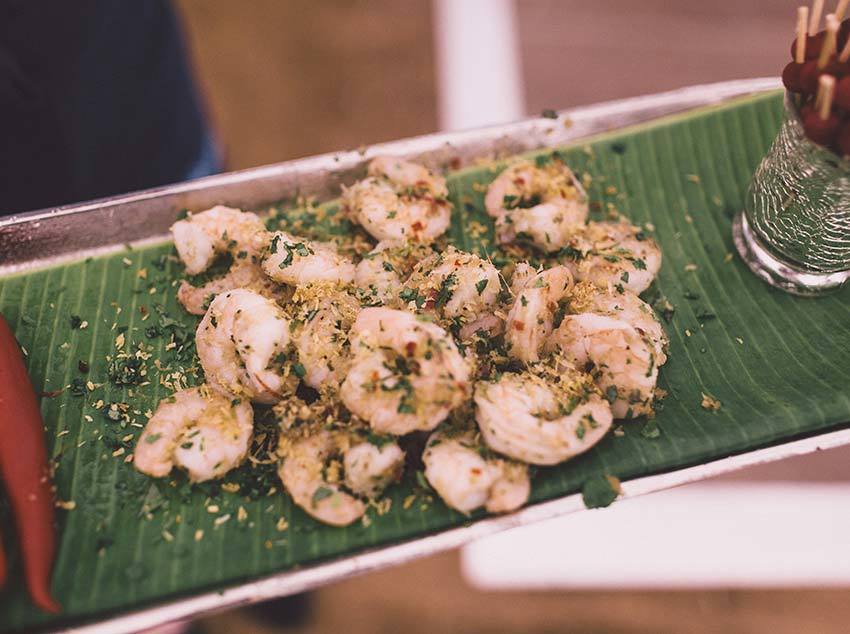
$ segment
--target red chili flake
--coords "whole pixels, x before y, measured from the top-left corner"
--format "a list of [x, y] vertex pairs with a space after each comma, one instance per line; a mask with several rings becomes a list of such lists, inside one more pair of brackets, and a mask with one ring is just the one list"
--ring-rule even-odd
[[483, 472], [478, 468], [472, 468], [470, 472], [474, 475], [479, 475]]
[[423, 231], [425, 227], [424, 226], [421, 221], [416, 220], [411, 226], [412, 230], [416, 233]]
[[524, 324], [523, 322], [515, 321], [513, 324], [514, 329], [519, 331], [523, 331], [524, 329]]
[[43, 398], [52, 398], [58, 396], [64, 392], [64, 389], [60, 389], [51, 391], [43, 392], [39, 392], [39, 396]]
[[459, 170], [462, 164], [460, 157], [455, 157], [451, 158], [448, 163], [449, 168], [453, 170]]
[[416, 342], [412, 341], [410, 341], [406, 343], [405, 347], [406, 353], [408, 357], [412, 357], [415, 353], [416, 349]]

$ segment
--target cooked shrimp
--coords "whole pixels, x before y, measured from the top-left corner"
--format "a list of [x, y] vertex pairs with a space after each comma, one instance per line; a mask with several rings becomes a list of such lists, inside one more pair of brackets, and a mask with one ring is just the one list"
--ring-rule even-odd
[[185, 265], [187, 274], [194, 275], [205, 271], [213, 262], [217, 255], [230, 251], [234, 254], [244, 251], [251, 255], [256, 255], [257, 242], [266, 232], [264, 222], [255, 214], [223, 206], [217, 206], [199, 213], [190, 215], [185, 219], [175, 222], [170, 229], [179, 256]]
[[354, 284], [363, 291], [364, 295], [369, 301], [385, 304], [396, 298], [403, 281], [408, 278], [417, 262], [429, 256], [432, 252], [429, 247], [420, 243], [410, 243], [392, 240], [381, 242], [356, 265]]
[[283, 436], [283, 460], [278, 471], [280, 479], [296, 504], [317, 520], [336, 526], [346, 526], [360, 518], [366, 511], [365, 503], [346, 490], [365, 497], [378, 496], [385, 487], [397, 480], [403, 467], [404, 454], [396, 443], [389, 443], [379, 449], [364, 441], [358, 442], [355, 435], [348, 432], [320, 429], [304, 437], [291, 441]]
[[398, 187], [410, 190], [415, 190], [413, 194], [429, 195], [435, 198], [446, 199], [448, 192], [445, 179], [435, 174], [425, 167], [419, 164], [397, 157], [384, 155], [373, 158], [368, 167], [368, 175], [386, 178]]
[[338, 461], [332, 470], [336, 472], [336, 478], [329, 478], [326, 474], [328, 463], [342, 455], [347, 446], [344, 442], [345, 436], [325, 430], [321, 430], [310, 436], [297, 440], [286, 448], [278, 473], [282, 483], [297, 505], [317, 520], [335, 526], [346, 526], [360, 518], [366, 512], [366, 504], [342, 489], [339, 477], [340, 467]]
[[172, 397], [162, 400], [138, 440], [134, 454], [134, 466], [140, 471], [154, 477], [165, 477], [175, 465], [186, 470], [190, 480], [197, 482], [218, 478], [242, 463], [249, 450], [253, 431], [253, 410], [247, 401], [232, 400], [203, 386], [177, 392]]
[[608, 292], [597, 288], [589, 282], [580, 282], [573, 288], [567, 312], [575, 314], [590, 313], [609, 316], [626, 322], [633, 326], [639, 335], [646, 338], [652, 343], [656, 357], [656, 365], [663, 365], [667, 359], [666, 353], [668, 338], [656, 314], [650, 305], [635, 294], [627, 290]]
[[645, 332], [641, 333], [636, 327], [621, 319], [592, 313], [565, 316], [558, 329], [553, 332], [547, 345], [559, 349], [580, 366], [590, 363], [594, 365], [593, 373], [599, 386], [611, 404], [611, 408], [616, 418], [630, 418], [651, 412], [659, 366], [659, 357], [656, 351], [656, 344]]
[[610, 405], [596, 393], [588, 376], [570, 368], [559, 368], [545, 373], [526, 371], [515, 374], [506, 373], [494, 382], [478, 382], [475, 389], [476, 420], [487, 445], [499, 453], [530, 464], [545, 465], [557, 464], [586, 451], [600, 440], [612, 425], [612, 415]]
[[511, 276], [510, 289], [514, 296], [519, 294], [528, 283], [537, 273], [536, 269], [526, 262], [520, 262], [515, 265]]
[[492, 315], [498, 303], [501, 289], [499, 272], [493, 264], [477, 255], [460, 251], [451, 246], [444, 252], [433, 254], [418, 264], [399, 295], [414, 307], [434, 311], [442, 318], [460, 326], [471, 325], [474, 331], [480, 327], [479, 320], [483, 317]]
[[247, 257], [243, 259], [237, 259], [227, 273], [200, 286], [192, 286], [188, 281], [183, 280], [178, 288], [177, 299], [190, 314], [203, 315], [206, 311], [210, 301], [217, 295], [230, 290], [241, 288], [252, 290], [266, 297], [273, 298], [279, 301], [287, 299], [288, 295], [286, 287], [281, 286], [272, 281], [253, 258]]
[[519, 241], [529, 242], [545, 252], [555, 252], [565, 246], [574, 232], [584, 224], [588, 213], [587, 196], [569, 168], [558, 159], [554, 158], [543, 165], [537, 165], [527, 161], [521, 161], [508, 167], [490, 184], [485, 199], [485, 204], [488, 214], [496, 219], [497, 235], [500, 243]]
[[447, 505], [463, 513], [468, 513], [483, 505], [489, 512], [500, 513], [513, 511], [525, 504], [530, 494], [530, 483], [527, 465], [489, 455], [477, 441], [473, 431], [437, 430], [430, 436], [422, 457], [427, 480]]
[[348, 333], [360, 309], [360, 303], [348, 292], [329, 284], [299, 286], [293, 297], [294, 310], [292, 323], [295, 327], [293, 340], [304, 375], [303, 379], [306, 384], [316, 389], [324, 387], [338, 387], [344, 378], [350, 363], [350, 348], [348, 340]]
[[352, 413], [368, 422], [376, 432], [400, 435], [416, 430], [431, 430], [468, 397], [470, 368], [459, 352], [451, 336], [440, 327], [408, 312], [386, 308], [366, 308], [361, 311], [351, 330], [353, 359], [351, 367], [342, 385], [340, 393], [343, 402]]
[[505, 337], [509, 355], [526, 362], [538, 361], [541, 348], [553, 329], [553, 322], [561, 301], [565, 300], [573, 282], [570, 270], [563, 266], [556, 266], [549, 269], [544, 270], [525, 280], [525, 285], [521, 287], [517, 284], [518, 291], [507, 316]]
[[655, 241], [639, 228], [625, 221], [619, 222], [590, 222], [585, 229], [575, 235], [570, 245], [570, 250], [574, 257], [563, 262], [569, 266], [577, 280], [582, 281], [587, 280], [603, 288], [621, 288], [639, 294], [648, 288], [659, 271], [662, 261], [661, 251]]
[[398, 243], [394, 241], [382, 241], [372, 251], [365, 255], [361, 261], [356, 265], [354, 282], [356, 286], [364, 291], [371, 299], [380, 304], [384, 304], [393, 297], [402, 283], [401, 276], [389, 258], [389, 253]]
[[297, 383], [290, 360], [290, 322], [275, 302], [249, 290], [237, 289], [220, 295], [215, 298], [198, 326], [196, 337], [197, 352], [207, 380], [214, 388], [225, 394], [248, 398], [261, 403], [274, 403], [287, 393], [292, 391]]
[[357, 495], [375, 499], [388, 486], [399, 479], [403, 471], [405, 455], [403, 451], [396, 442], [389, 441], [378, 445], [368, 442], [362, 442], [353, 446], [345, 452], [343, 462], [346, 486]]
[[449, 228], [451, 216], [451, 206], [447, 199], [448, 192], [445, 179], [432, 173], [424, 167], [397, 157], [382, 156], [374, 159], [369, 165], [367, 178], [343, 190], [342, 201], [344, 208], [354, 221], [360, 224], [377, 240], [430, 241], [443, 234]]
[[322, 282], [332, 282], [342, 284], [352, 283], [356, 267], [350, 259], [338, 253], [335, 244], [312, 241], [297, 237], [281, 231], [271, 234], [267, 252], [262, 259], [262, 268], [269, 277], [277, 282], [295, 286], [299, 285]]

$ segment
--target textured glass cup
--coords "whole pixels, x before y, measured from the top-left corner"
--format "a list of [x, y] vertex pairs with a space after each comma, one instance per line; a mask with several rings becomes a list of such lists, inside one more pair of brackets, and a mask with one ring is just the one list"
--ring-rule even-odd
[[808, 139], [805, 135], [796, 105], [786, 92], [784, 104], [784, 119], [776, 139], [754, 174], [746, 198], [744, 211], [736, 217], [733, 227], [733, 236], [738, 251], [754, 273], [767, 282], [786, 291], [803, 296], [816, 296], [837, 289], [850, 278], [850, 162]]

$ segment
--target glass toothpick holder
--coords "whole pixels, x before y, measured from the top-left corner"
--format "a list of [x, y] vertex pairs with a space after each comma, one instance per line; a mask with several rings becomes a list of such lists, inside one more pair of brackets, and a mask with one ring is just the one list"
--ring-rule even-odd
[[795, 97], [787, 92], [784, 101], [784, 118], [776, 139], [754, 174], [747, 193], [744, 210], [736, 216], [733, 226], [734, 241], [739, 254], [756, 275], [771, 285], [800, 296], [817, 296], [839, 289], [850, 277], [850, 162], [826, 148], [811, 141], [805, 134]]

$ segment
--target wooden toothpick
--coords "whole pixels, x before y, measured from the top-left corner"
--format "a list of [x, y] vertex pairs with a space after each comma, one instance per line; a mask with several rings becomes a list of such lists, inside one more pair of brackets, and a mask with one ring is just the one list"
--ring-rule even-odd
[[811, 8], [809, 27], [809, 35], [814, 35], [818, 32], [821, 16], [823, 10], [824, 0], [813, 0], [812, 9]]
[[834, 13], [839, 22], [843, 20], [847, 9], [849, 3], [850, 5], [850, 0], [839, 0], [836, 8]]
[[819, 88], [817, 96], [816, 104], [818, 115], [821, 120], [826, 120], [830, 117], [835, 85], [835, 77], [828, 75], [822, 75], [819, 80]]
[[800, 6], [797, 10], [797, 26], [796, 39], [795, 62], [801, 64], [805, 62], [806, 43], [807, 39], [808, 17], [809, 10], [807, 6]]
[[822, 69], [826, 67], [830, 57], [835, 53], [837, 42], [837, 35], [839, 27], [839, 23], [834, 14], [829, 14], [826, 18], [826, 35], [824, 40], [822, 46], [818, 60], [818, 69]]

